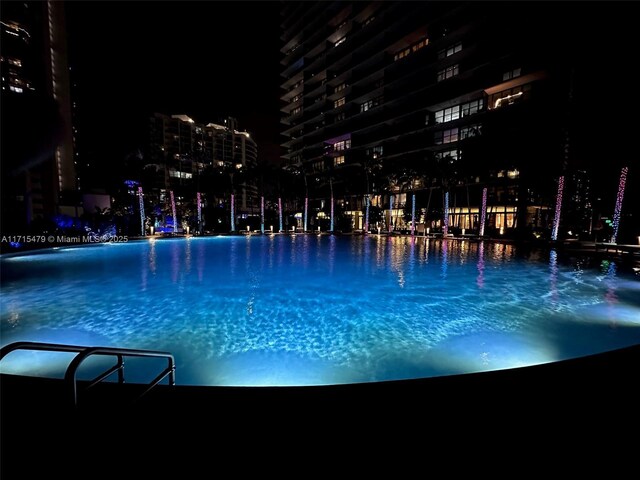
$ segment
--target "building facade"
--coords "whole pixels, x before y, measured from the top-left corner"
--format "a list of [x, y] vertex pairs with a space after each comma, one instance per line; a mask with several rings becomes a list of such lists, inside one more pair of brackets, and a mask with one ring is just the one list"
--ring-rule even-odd
[[1, 9], [1, 20], [2, 121], [3, 218], [7, 219], [6, 227], [10, 229], [24, 228], [35, 220], [61, 214], [77, 215], [77, 191], [73, 152], [73, 142], [64, 7], [62, 2], [47, 1], [43, 2], [6, 2]]
[[144, 157], [144, 169], [141, 179], [146, 192], [155, 196], [157, 201], [161, 203], [166, 202], [168, 192], [173, 190], [177, 203], [195, 203], [196, 196], [200, 192], [202, 203], [229, 207], [230, 197], [233, 193], [235, 201], [234, 207], [238, 215], [247, 215], [259, 209], [256, 184], [250, 177], [257, 165], [257, 144], [248, 132], [239, 130], [236, 118], [229, 117], [220, 123], [198, 123], [186, 115], [167, 115], [156, 113], [149, 120], [149, 142]]
[[[433, 229], [442, 228], [446, 209], [450, 231], [478, 232], [483, 190], [487, 188], [487, 234], [498, 234], [547, 228], [553, 219], [555, 180], [567, 166], [568, 139], [566, 133], [570, 67], [561, 61], [562, 50], [553, 31], [540, 35], [539, 29], [546, 12], [504, 4], [429, 2], [319, 2], [286, 4], [282, 13], [281, 62], [283, 166], [303, 171], [309, 180], [311, 197], [316, 198], [314, 215], [324, 216], [326, 200], [333, 193], [337, 209], [350, 220], [352, 229], [364, 228], [364, 197], [370, 193], [371, 205], [381, 210], [380, 227], [407, 228], [414, 197], [416, 204], [416, 224]], [[562, 28], [552, 22], [548, 29]]]

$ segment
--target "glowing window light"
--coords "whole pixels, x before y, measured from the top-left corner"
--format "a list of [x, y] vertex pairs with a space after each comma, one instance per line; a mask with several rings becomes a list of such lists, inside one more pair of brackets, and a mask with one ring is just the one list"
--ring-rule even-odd
[[392, 233], [393, 229], [393, 196], [390, 196], [390, 206], [389, 213], [390, 211], [389, 220], [389, 233]]
[[177, 225], [176, 206], [175, 199], [173, 191], [170, 191], [170, 199], [172, 208], [173, 222], [173, 229], [174, 233], [177, 233]]
[[201, 206], [202, 208], [201, 201], [201, 193], [197, 192], [196, 198], [197, 204], [197, 217], [199, 230], [201, 231], [202, 227], [202, 213]]
[[144, 205], [143, 190], [141, 186], [138, 187], [139, 205], [140, 212], [141, 228], [141, 235], [145, 237], [145, 218]]
[[282, 201], [280, 197], [278, 198], [279, 218], [279, 231], [282, 232], [283, 230], [283, 224], [282, 205]]
[[305, 197], [304, 216], [304, 222], [303, 231], [306, 232], [307, 230], [308, 209], [308, 197]]
[[415, 194], [412, 194], [412, 207], [411, 226], [411, 235], [414, 236], [415, 234], [415, 216], [416, 198]]
[[234, 194], [231, 194], [231, 232], [235, 232], [235, 198]]
[[626, 180], [628, 171], [628, 167], [623, 167], [621, 171], [618, 190], [615, 207], [613, 221], [613, 234], [611, 239], [611, 243], [617, 243], [617, 237], [621, 213], [622, 203], [626, 184]]
[[444, 224], [443, 229], [443, 235], [446, 236], [448, 235], [449, 217], [449, 192], [445, 192], [444, 218], [443, 221]]
[[556, 202], [555, 212], [551, 238], [553, 241], [557, 241], [560, 220], [562, 200], [564, 185], [564, 176], [559, 176], [558, 187]]
[[482, 197], [481, 215], [480, 222], [480, 226], [479, 235], [480, 237], [484, 236], [485, 227], [486, 221], [486, 213], [487, 193], [487, 187], [483, 188]]
[[494, 108], [499, 108], [502, 104], [502, 102], [506, 101], [510, 102], [523, 95], [523, 92], [519, 92], [512, 95], [508, 95], [504, 97], [497, 99], [495, 102]]
[[263, 235], [265, 230], [264, 215], [264, 196], [261, 196], [261, 232]]
[[365, 198], [365, 218], [364, 233], [368, 232], [369, 228], [369, 216], [370, 198], [368, 194]]

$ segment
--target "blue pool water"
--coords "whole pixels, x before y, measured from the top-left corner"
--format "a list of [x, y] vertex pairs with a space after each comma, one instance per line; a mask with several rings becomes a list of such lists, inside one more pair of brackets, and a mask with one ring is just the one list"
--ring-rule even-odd
[[[164, 350], [175, 353], [177, 364], [177, 383], [203, 385], [300, 385], [362, 382], [423, 377], [516, 367], [574, 357], [640, 343], [640, 278], [622, 274], [616, 264], [607, 261], [588, 269], [585, 261], [560, 262], [555, 252], [519, 253], [514, 246], [500, 244], [385, 237], [349, 238], [306, 236], [277, 236], [174, 239], [56, 249], [1, 258], [2, 286], [0, 317], [1, 344], [23, 340]], [[2, 362], [2, 372], [60, 375], [69, 361], [65, 354], [13, 353]], [[133, 375], [145, 376], [144, 367], [134, 365]]]

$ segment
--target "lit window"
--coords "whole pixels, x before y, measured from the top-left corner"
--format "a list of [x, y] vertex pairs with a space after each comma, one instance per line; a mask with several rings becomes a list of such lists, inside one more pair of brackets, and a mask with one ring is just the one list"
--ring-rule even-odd
[[381, 96], [376, 98], [367, 101], [360, 105], [360, 112], [364, 112], [383, 103], [383, 97]]
[[348, 149], [352, 148], [351, 147], [351, 141], [350, 139], [342, 141], [336, 142], [333, 146], [334, 151], [340, 151]]
[[405, 48], [407, 49], [404, 49], [394, 55], [394, 61], [400, 60], [401, 59], [409, 55], [410, 53], [410, 48]]
[[334, 123], [336, 123], [345, 119], [346, 117], [345, 112], [340, 112], [342, 113], [337, 114], [334, 119]]
[[342, 97], [334, 101], [334, 108], [337, 108], [344, 105], [346, 102], [346, 98], [344, 97]]
[[455, 129], [450, 129], [434, 133], [434, 144], [443, 144], [450, 143], [458, 141], [459, 133], [459, 128], [453, 128]]
[[345, 36], [343, 36], [334, 43], [334, 47], [336, 47], [340, 45], [346, 41], [347, 37]]
[[382, 145], [380, 145], [366, 150], [366, 155], [374, 159], [375, 159], [382, 156], [384, 152], [384, 149]]
[[450, 56], [461, 51], [462, 49], [462, 43], [460, 42], [456, 44], [455, 44], [443, 49], [438, 52], [438, 59], [442, 59]]
[[302, 98], [302, 94], [299, 94], [295, 96], [290, 100], [290, 103], [294, 103], [298, 101]]
[[368, 17], [364, 22], [364, 26], [368, 25], [370, 23], [374, 20], [375, 20], [375, 16], [371, 15], [373, 16]]
[[343, 155], [339, 156], [334, 158], [334, 166], [336, 166], [341, 165], [345, 163], [345, 156]]
[[346, 83], [342, 83], [340, 84], [334, 88], [334, 93], [339, 92], [345, 89], [346, 87]]
[[23, 89], [20, 87], [15, 86], [11, 85], [9, 86], [10, 90], [17, 93], [23, 93]]
[[512, 170], [508, 170], [507, 172], [507, 176], [512, 179], [518, 178], [519, 176], [519, 171], [516, 169]]
[[428, 39], [424, 39], [415, 44], [411, 47], [412, 53], [417, 51], [428, 45]]
[[22, 65], [21, 60], [13, 58], [8, 58], [8, 63], [15, 66], [21, 67]]
[[436, 112], [435, 115], [435, 123], [443, 123], [451, 121], [460, 118], [460, 106], [456, 104], [456, 106], [444, 109]]
[[489, 99], [489, 108], [497, 109], [506, 105], [511, 105], [527, 97], [531, 87], [530, 83], [510, 89], [491, 95]]
[[521, 74], [521, 68], [516, 68], [516, 69], [506, 72], [503, 75], [503, 81], [507, 81], [514, 78], [519, 77]]
[[436, 160], [441, 160], [448, 159], [450, 163], [454, 163], [453, 162], [458, 160], [459, 158], [459, 154], [458, 150], [445, 150], [447, 151], [436, 152], [435, 156]]
[[482, 124], [472, 124], [474, 125], [469, 125], [460, 129], [459, 139], [462, 140], [473, 137], [481, 135], [482, 131]]
[[461, 105], [462, 115], [463, 117], [477, 113], [483, 109], [484, 105], [484, 101], [481, 97], [481, 99], [475, 100]]
[[313, 163], [313, 168], [314, 172], [320, 172], [324, 170], [324, 162], [322, 161], [318, 161]]
[[449, 78], [451, 78], [458, 75], [459, 73], [459, 65], [455, 64], [438, 71], [437, 76], [437, 81], [439, 82]]
[[292, 116], [298, 114], [302, 111], [302, 107], [297, 107], [293, 109], [292, 108], [291, 114]]
[[363, 112], [368, 110], [373, 107], [373, 101], [372, 99], [360, 105], [360, 111]]

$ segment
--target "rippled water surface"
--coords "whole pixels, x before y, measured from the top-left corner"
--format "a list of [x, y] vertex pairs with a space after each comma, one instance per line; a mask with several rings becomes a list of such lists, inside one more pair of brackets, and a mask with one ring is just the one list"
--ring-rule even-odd
[[[640, 281], [634, 275], [623, 275], [614, 263], [606, 261], [589, 269], [582, 261], [560, 262], [555, 251], [523, 254], [510, 245], [403, 238], [347, 238], [302, 236], [171, 239], [51, 250], [1, 258], [2, 284], [0, 314], [1, 344], [24, 340], [167, 350], [176, 354], [178, 384], [219, 385], [298, 385], [361, 382], [421, 377], [514, 367], [558, 360], [640, 343]], [[15, 353], [3, 360], [2, 372], [59, 375], [69, 361], [65, 354]], [[145, 369], [134, 361], [131, 375], [142, 377]]]

